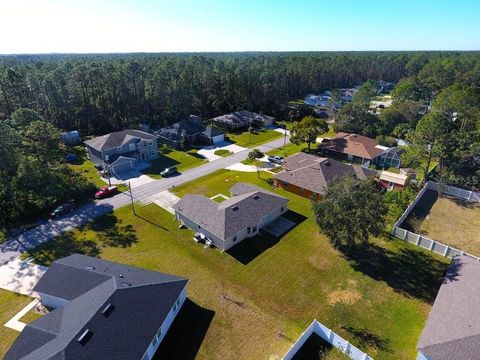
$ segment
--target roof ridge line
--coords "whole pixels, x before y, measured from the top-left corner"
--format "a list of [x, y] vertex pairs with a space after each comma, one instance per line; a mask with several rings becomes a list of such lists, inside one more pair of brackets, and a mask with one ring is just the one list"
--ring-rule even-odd
[[447, 344], [455, 342], [461, 340], [468, 339], [474, 337], [479, 337], [480, 335], [480, 330], [478, 334], [476, 334], [464, 337], [460, 337], [450, 340], [438, 342], [434, 343], [430, 345], [424, 346], [420, 348], [418, 348], [419, 350], [422, 349], [429, 348], [433, 346]]

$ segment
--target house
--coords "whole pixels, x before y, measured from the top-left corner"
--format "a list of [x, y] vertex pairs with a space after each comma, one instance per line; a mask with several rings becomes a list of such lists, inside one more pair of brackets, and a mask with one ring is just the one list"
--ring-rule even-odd
[[316, 200], [320, 199], [325, 192], [329, 184], [335, 179], [347, 176], [353, 176], [360, 180], [374, 177], [377, 173], [376, 171], [364, 168], [358, 165], [346, 164], [335, 160], [304, 153], [300, 152], [285, 159], [283, 165], [284, 170], [274, 175], [273, 179], [274, 185], [285, 190], [310, 199]]
[[96, 359], [109, 360], [152, 359], [155, 353], [186, 299], [186, 289], [187, 279], [81, 255], [76, 254], [56, 261], [49, 268], [33, 289], [39, 294], [42, 304], [52, 310], [46, 315], [27, 325], [6, 354], [5, 360], [48, 360], [60, 359], [79, 360]]
[[330, 95], [323, 94], [317, 95], [311, 94], [306, 97], [304, 101], [306, 105], [323, 107], [327, 107], [331, 105], [331, 99]]
[[408, 184], [408, 175], [400, 173], [396, 173], [385, 170], [381, 172], [379, 179], [380, 185], [384, 188], [389, 191], [394, 190], [404, 189]]
[[257, 235], [262, 228], [287, 211], [288, 199], [258, 187], [244, 183], [236, 183], [230, 190], [232, 198], [219, 203], [203, 195], [187, 195], [180, 199], [173, 207], [177, 220], [191, 229], [206, 236], [218, 248], [224, 251], [237, 244], [243, 240]]
[[248, 111], [242, 110], [219, 116], [212, 119], [213, 123], [217, 126], [223, 129], [233, 130], [237, 130], [247, 128], [251, 125], [255, 127], [261, 128], [266, 127], [273, 125], [275, 118], [273, 117]]
[[80, 143], [81, 142], [80, 135], [79, 131], [75, 130], [71, 131], [63, 132], [61, 134], [61, 139], [64, 144], [68, 146], [74, 146]]
[[363, 164], [369, 161], [375, 164], [375, 159], [389, 149], [388, 147], [380, 146], [376, 140], [362, 135], [345, 133], [346, 132], [338, 132], [333, 139], [326, 139], [318, 147], [321, 153], [342, 159], [358, 163]]
[[138, 130], [128, 129], [111, 133], [85, 141], [89, 157], [95, 164], [99, 165], [114, 175], [133, 169], [137, 161], [146, 161], [158, 158], [157, 136]]
[[212, 145], [224, 141], [224, 133], [221, 131], [213, 127], [205, 125], [199, 116], [191, 115], [189, 117], [178, 122], [164, 127], [154, 132], [158, 137], [158, 142], [168, 145], [175, 148], [180, 148], [183, 134], [187, 137], [188, 144], [199, 145]]
[[441, 360], [464, 359], [478, 359], [480, 352], [480, 313], [479, 309], [480, 289], [480, 261], [466, 256], [457, 256], [452, 261], [451, 265], [447, 271], [429, 315], [427, 322], [424, 328], [417, 346], [418, 353], [417, 360]]

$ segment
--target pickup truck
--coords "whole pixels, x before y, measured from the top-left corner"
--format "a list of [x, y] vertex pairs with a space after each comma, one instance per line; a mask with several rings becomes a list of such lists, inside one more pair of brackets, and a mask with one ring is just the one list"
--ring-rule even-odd
[[118, 188], [115, 186], [102, 186], [95, 194], [95, 198], [98, 199], [107, 198], [105, 197], [111, 196], [117, 193], [118, 192]]

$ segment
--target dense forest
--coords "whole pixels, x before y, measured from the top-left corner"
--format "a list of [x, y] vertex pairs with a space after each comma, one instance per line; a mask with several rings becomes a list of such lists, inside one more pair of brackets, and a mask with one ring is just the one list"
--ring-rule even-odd
[[237, 109], [249, 109], [279, 116], [286, 101], [331, 88], [352, 86], [370, 79], [397, 81], [402, 78], [417, 75], [425, 80], [426, 90], [432, 92], [458, 80], [479, 84], [480, 78], [479, 53], [425, 52], [327, 52], [323, 53], [230, 53], [168, 54], [92, 55], [29, 55], [0, 57], [0, 119], [7, 119], [17, 108], [30, 108], [63, 130], [79, 129], [83, 135], [103, 133], [124, 128], [139, 122], [162, 124], [172, 122], [192, 113], [207, 118]]

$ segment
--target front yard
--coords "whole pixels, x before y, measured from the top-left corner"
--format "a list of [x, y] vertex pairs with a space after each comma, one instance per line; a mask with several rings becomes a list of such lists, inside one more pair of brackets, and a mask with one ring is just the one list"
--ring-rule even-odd
[[258, 130], [254, 130], [251, 134], [247, 131], [239, 133], [235, 132], [229, 132], [226, 136], [226, 140], [231, 142], [239, 146], [248, 148], [257, 146], [271, 141], [278, 138], [280, 138], [284, 135], [281, 133], [273, 130], [265, 129]]
[[176, 166], [179, 172], [187, 170], [194, 167], [199, 166], [205, 163], [205, 159], [197, 153], [197, 149], [191, 149], [187, 151], [182, 151], [174, 149], [164, 144], [159, 144], [159, 158], [152, 161], [151, 160], [152, 166], [146, 169], [142, 170], [144, 174], [156, 179], [162, 178], [159, 173], [168, 167]]
[[[441, 281], [446, 260], [401, 241], [376, 239], [364, 253], [348, 259], [333, 249], [325, 237], [319, 233], [311, 216], [310, 201], [276, 188], [274, 191], [290, 199], [289, 215], [298, 225], [279, 240], [266, 236], [243, 241], [229, 253], [221, 253], [217, 250], [205, 249], [192, 241], [192, 233], [189, 229], [179, 230], [173, 216], [155, 205], [137, 206], [137, 216], [133, 215], [130, 207], [121, 208], [38, 248], [25, 256], [34, 256], [36, 261], [47, 265], [57, 258], [72, 252], [81, 252], [111, 260], [175, 274], [189, 278], [188, 293], [190, 301], [181, 321], [175, 323], [160, 352], [165, 358], [180, 359], [268, 359], [274, 356], [283, 356], [292, 344], [311, 322], [315, 318], [375, 358], [382, 359], [411, 359], [415, 357], [415, 348]], [[263, 172], [258, 180], [256, 174], [222, 170], [175, 189], [176, 194], [201, 193], [210, 197], [219, 193], [229, 195], [228, 189], [238, 181], [249, 182], [272, 190]]]

